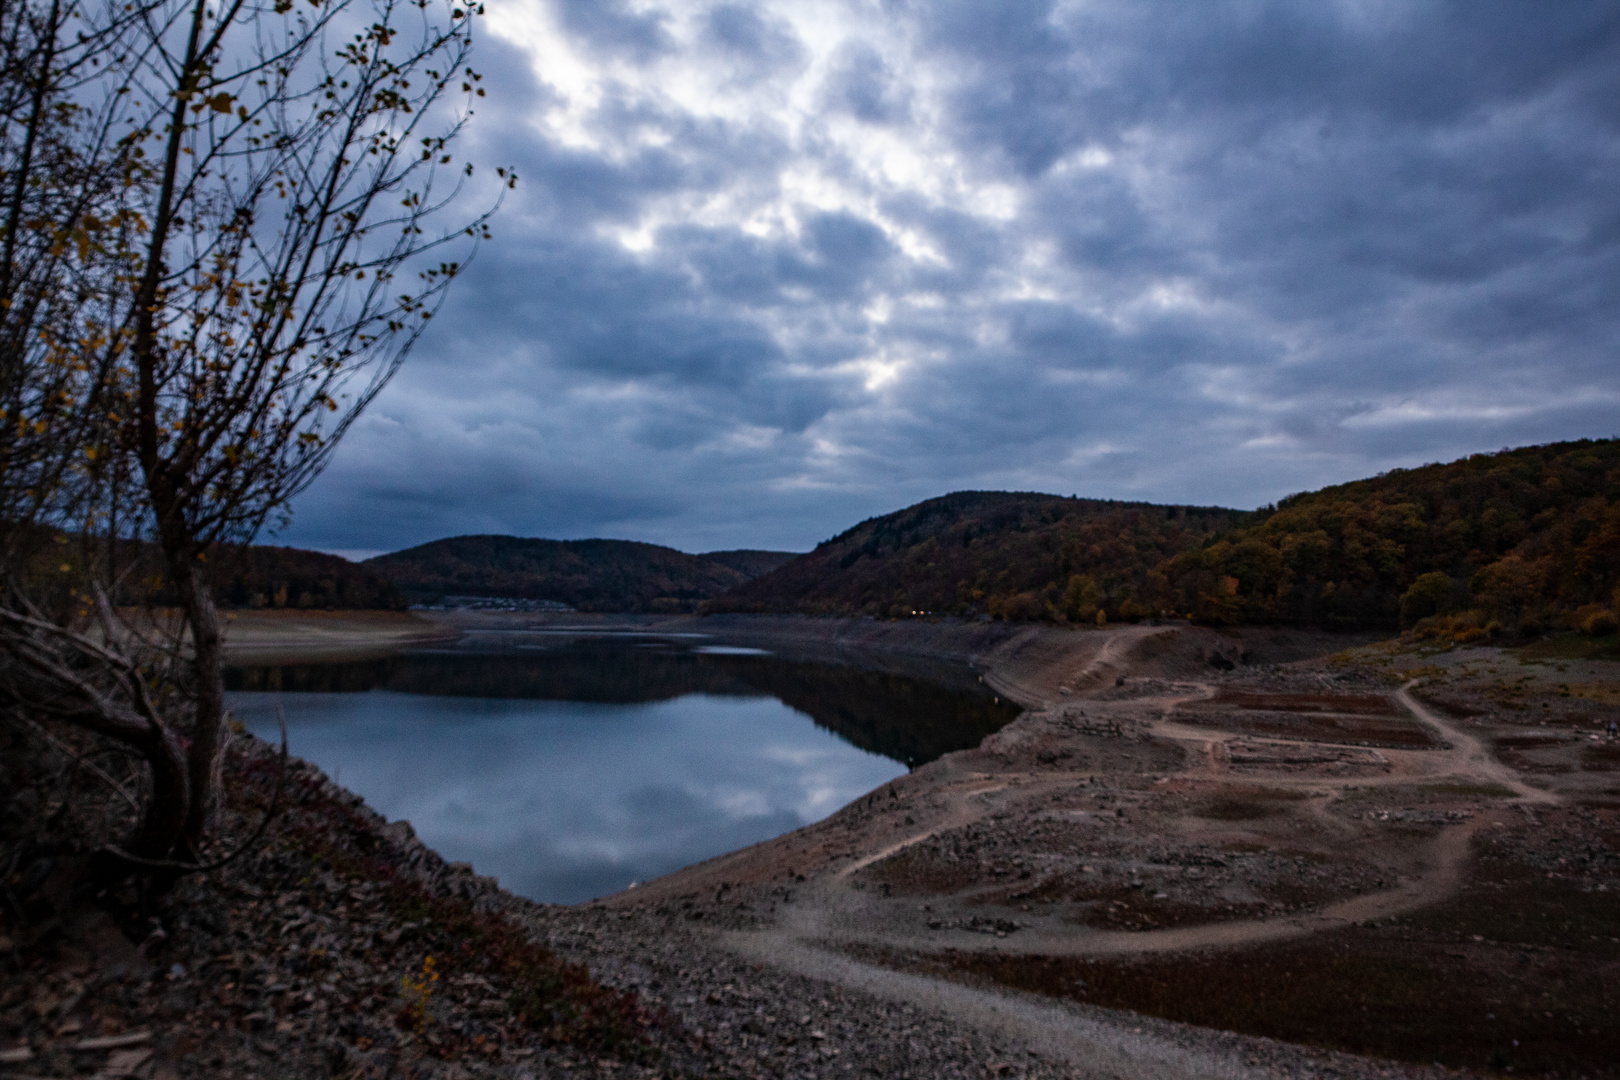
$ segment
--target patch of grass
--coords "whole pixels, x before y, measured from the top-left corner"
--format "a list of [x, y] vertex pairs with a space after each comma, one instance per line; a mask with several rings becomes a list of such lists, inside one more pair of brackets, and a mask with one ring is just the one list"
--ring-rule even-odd
[[1282, 812], [1287, 804], [1302, 801], [1309, 797], [1307, 793], [1283, 789], [1249, 788], [1224, 791], [1205, 798], [1194, 805], [1193, 812], [1199, 817], [1212, 820], [1229, 821], [1259, 820]]
[[925, 842], [907, 847], [865, 868], [859, 875], [861, 879], [888, 886], [894, 895], [909, 896], [923, 896], [950, 893], [977, 883], [987, 875], [978, 865], [944, 859], [932, 844]]
[[1213, 727], [1255, 735], [1313, 742], [1327, 745], [1383, 747], [1401, 749], [1427, 749], [1438, 745], [1430, 730], [1416, 721], [1403, 718], [1356, 715], [1317, 715], [1278, 711], [1268, 712], [1242, 710], [1225, 713], [1188, 712], [1180, 717], [1182, 722], [1194, 726]]
[[1467, 719], [1484, 714], [1485, 710], [1469, 703], [1442, 698], [1423, 687], [1413, 693], [1418, 700], [1454, 719]]
[[[1432, 648], [1425, 642], [1412, 642], [1395, 637], [1345, 649], [1329, 655], [1326, 659], [1327, 665], [1337, 668], [1352, 667], [1365, 668], [1369, 666], [1388, 667], [1398, 658], [1413, 653], [1427, 655], [1445, 650]], [[1390, 677], [1391, 673], [1383, 672], [1383, 677]]]
[[1581, 767], [1583, 771], [1595, 772], [1620, 771], [1620, 745], [1611, 743], [1584, 746], [1582, 752]]
[[1304, 713], [1327, 713], [1399, 716], [1403, 714], [1394, 701], [1384, 695], [1328, 693], [1266, 693], [1226, 688], [1221, 688], [1212, 700], [1219, 704], [1229, 704], [1244, 709]]
[[1392, 673], [1404, 683], [1413, 679], [1428, 679], [1446, 676], [1450, 673], [1444, 668], [1434, 665], [1425, 665], [1421, 666], [1397, 668]]
[[1605, 705], [1620, 705], [1620, 681], [1609, 682], [1590, 682], [1567, 684], [1568, 693], [1573, 696]]
[[1262, 917], [1269, 911], [1266, 903], [1253, 903], [1212, 907], [1143, 898], [1140, 890], [1133, 890], [1124, 899], [1100, 901], [1090, 904], [1071, 921], [1102, 930], [1148, 931]]
[[1561, 878], [1549, 878], [1537, 867], [1492, 854], [1489, 841], [1472, 868], [1472, 879], [1462, 894], [1447, 903], [1405, 917], [1401, 923], [1423, 933], [1470, 938], [1476, 934], [1490, 942], [1561, 952], [1563, 960], [1607, 964], [1613, 975], [1620, 976], [1620, 941], [1620, 893], [1587, 891]]

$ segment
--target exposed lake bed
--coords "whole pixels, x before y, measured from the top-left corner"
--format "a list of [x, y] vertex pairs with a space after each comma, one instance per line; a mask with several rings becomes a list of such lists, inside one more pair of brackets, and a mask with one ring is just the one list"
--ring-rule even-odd
[[[597, 630], [481, 615], [460, 623], [463, 645], [422, 655], [454, 657], [478, 631], [517, 642], [514, 655], [593, 635], [659, 658], [671, 687], [713, 694], [724, 682], [691, 682], [681, 666], [769, 661], [826, 665], [863, 678], [912, 674], [931, 666], [1027, 710], [972, 749], [951, 752], [884, 783], [819, 821], [583, 905], [531, 904], [440, 860], [396, 823], [376, 857], [441, 894], [511, 912], [536, 940], [701, 1035], [705, 1071], [718, 1075], [835, 1076], [856, 1064], [877, 1075], [964, 1075], [1087, 1076], [1438, 1076], [1427, 1064], [1605, 1075], [1614, 1028], [1613, 863], [1612, 777], [1591, 687], [1616, 675], [1602, 664], [1556, 664], [1498, 649], [1458, 650], [1457, 663], [1371, 639], [1283, 629], [1210, 630], [1181, 623], [1082, 629], [944, 619], [862, 620], [751, 616], [671, 619], [577, 619]], [[1493, 680], [1504, 662], [1533, 677], [1534, 699], [1498, 702]], [[420, 683], [403, 668], [365, 676], [390, 692], [457, 684], [449, 668]], [[314, 667], [281, 664], [282, 692], [318, 691]], [[1528, 782], [1512, 772], [1515, 754], [1563, 755]], [[1401, 685], [1422, 671], [1439, 696], [1427, 707]], [[411, 934], [413, 915], [353, 935]], [[302, 879], [306, 897], [335, 887], [318, 876]], [[612, 668], [601, 655], [578, 666], [599, 676]], [[536, 1075], [573, 1075], [531, 1058]], [[1574, 679], [1584, 697], [1563, 694], [1557, 680]], [[1404, 995], [1420, 986], [1421, 1011]]]

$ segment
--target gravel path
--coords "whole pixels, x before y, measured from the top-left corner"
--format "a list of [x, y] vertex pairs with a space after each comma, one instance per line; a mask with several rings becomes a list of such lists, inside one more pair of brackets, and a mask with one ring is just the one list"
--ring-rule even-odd
[[534, 907], [526, 917], [542, 939], [565, 956], [584, 961], [609, 985], [634, 989], [649, 1003], [666, 1007], [702, 1042], [709, 1070], [723, 1076], [785, 1078], [1059, 1077], [1092, 1080], [1180, 1080], [1184, 1078], [1371, 1078], [1437, 1076], [1443, 1073], [1174, 1024], [1143, 1016], [975, 986], [885, 968], [749, 929], [752, 903], [696, 897], [626, 911], [596, 904], [574, 909]]

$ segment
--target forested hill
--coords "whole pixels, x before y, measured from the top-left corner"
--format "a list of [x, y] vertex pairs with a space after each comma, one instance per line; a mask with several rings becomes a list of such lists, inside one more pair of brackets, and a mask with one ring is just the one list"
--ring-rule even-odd
[[244, 549], [228, 549], [219, 553], [214, 560], [215, 597], [222, 606], [238, 608], [273, 608], [403, 610], [408, 606], [405, 597], [389, 580], [370, 569], [335, 555], [286, 547], [254, 546]]
[[601, 539], [562, 541], [491, 535], [453, 537], [370, 559], [363, 565], [389, 578], [415, 602], [432, 602], [448, 595], [553, 600], [583, 611], [644, 612], [692, 611], [700, 603], [748, 580], [748, 573], [722, 562], [649, 543]]
[[1294, 496], [1260, 512], [1069, 499], [1047, 495], [971, 492], [949, 495], [861, 523], [803, 556], [710, 602], [707, 610], [897, 615], [919, 612], [1095, 622], [1169, 612], [1216, 624], [1272, 622], [1351, 627], [1414, 626], [1457, 636], [1578, 625], [1599, 632], [1612, 625], [1620, 576], [1620, 440], [1586, 440], [1477, 455], [1448, 464], [1423, 466]]
[[[406, 598], [388, 579], [368, 568], [335, 555], [285, 546], [219, 546], [208, 553], [204, 571], [212, 586], [216, 603], [223, 608], [245, 609], [404, 610], [408, 605]], [[63, 559], [84, 560], [90, 550], [98, 560], [112, 559], [111, 573], [119, 580], [113, 596], [119, 604], [173, 606], [179, 600], [162, 578], [160, 557], [153, 543], [123, 539], [110, 554], [98, 539], [88, 549], [83, 536], [62, 537], [59, 557], [52, 560], [52, 567]]]
[[800, 553], [752, 549], [731, 550], [704, 552], [699, 557], [735, 569], [750, 579], [763, 575], [795, 558]]
[[1176, 587], [1178, 608], [1211, 623], [1282, 621], [1326, 625], [1411, 625], [1436, 616], [1462, 631], [1507, 627], [1529, 631], [1564, 624], [1604, 626], [1612, 618], [1620, 576], [1620, 439], [1528, 447], [1391, 473], [1284, 499], [1272, 513], [1167, 562], [1162, 570]]
[[1231, 510], [1089, 500], [1028, 493], [958, 492], [859, 524], [813, 550], [709, 603], [708, 611], [895, 615], [985, 613], [995, 617], [1093, 619], [1099, 607], [1114, 619], [1152, 615], [1173, 605], [1172, 595], [1158, 567], [1168, 559], [1220, 534], [1248, 515]]

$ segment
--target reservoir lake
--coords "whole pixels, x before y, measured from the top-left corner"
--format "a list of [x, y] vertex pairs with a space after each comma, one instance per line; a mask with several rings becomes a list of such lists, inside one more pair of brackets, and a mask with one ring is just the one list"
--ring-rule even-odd
[[902, 671], [776, 656], [762, 649], [710, 642], [702, 636], [510, 632], [474, 635], [452, 647], [411, 651], [376, 659], [234, 666], [227, 671], [228, 707], [250, 730], [270, 742], [278, 741], [277, 712], [285, 712], [291, 752], [316, 764], [391, 820], [404, 819], [448, 861], [466, 861], [513, 892], [544, 902], [575, 904], [817, 821], [876, 787], [941, 754], [974, 746], [1017, 715], [1017, 707], [995, 698], [966, 666], [908, 665]]

